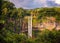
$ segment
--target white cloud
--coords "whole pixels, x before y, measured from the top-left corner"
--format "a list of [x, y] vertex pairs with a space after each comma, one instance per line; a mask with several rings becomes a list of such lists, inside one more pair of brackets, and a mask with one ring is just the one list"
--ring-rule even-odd
[[47, 7], [46, 0], [9, 0], [14, 3], [17, 8], [21, 7], [26, 8], [32, 8], [41, 7], [45, 6], [43, 7]]
[[55, 0], [55, 3], [60, 4], [60, 0]]
[[[27, 9], [31, 8], [30, 9], [32, 8], [43, 7], [48, 7], [48, 6], [47, 2], [50, 1], [54, 2], [58, 4], [60, 4], [60, 0], [9, 0], [14, 3], [17, 8], [22, 7]], [[51, 3], [50, 2], [50, 4], [51, 4]]]
[[18, 9], [20, 7], [27, 8], [26, 6], [29, 6], [31, 4], [32, 0], [10, 0], [10, 2], [13, 2]]
[[56, 1], [54, 0], [46, 0], [49, 1]]
[[47, 7], [46, 2], [46, 0], [34, 0], [33, 3], [34, 1], [34, 5], [38, 6], [37, 5], [40, 7], [45, 6], [43, 7]]

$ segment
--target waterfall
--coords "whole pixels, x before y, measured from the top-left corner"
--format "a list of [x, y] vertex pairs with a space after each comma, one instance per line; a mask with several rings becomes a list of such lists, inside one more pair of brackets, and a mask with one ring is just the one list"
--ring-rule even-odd
[[28, 38], [32, 37], [32, 16], [28, 16]]

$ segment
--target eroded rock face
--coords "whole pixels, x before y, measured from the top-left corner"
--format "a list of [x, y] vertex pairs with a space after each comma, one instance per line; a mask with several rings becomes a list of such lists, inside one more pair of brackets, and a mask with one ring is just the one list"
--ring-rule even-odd
[[55, 22], [50, 23], [52, 22], [46, 22], [48, 23], [43, 23], [43, 24], [45, 28], [46, 29], [51, 30], [55, 28]]
[[60, 23], [57, 23], [56, 30], [60, 30]]
[[42, 20], [45, 21], [40, 24], [37, 24], [40, 26], [38, 26], [40, 30], [47, 29], [49, 30], [53, 30], [55, 27], [56, 30], [60, 30], [60, 23], [56, 23], [56, 19], [53, 17], [47, 17], [47, 20], [46, 21]]
[[[53, 17], [46, 17], [46, 18], [45, 22], [44, 20], [40, 23], [41, 22], [37, 22], [34, 24], [35, 23], [32, 24], [34, 28], [33, 29], [43, 30], [47, 29], [51, 31], [51, 30], [56, 29], [56, 30], [60, 30], [60, 23], [55, 21], [57, 20]], [[26, 26], [26, 25], [25, 24], [25, 26]], [[24, 27], [24, 29], [25, 29], [25, 28]]]

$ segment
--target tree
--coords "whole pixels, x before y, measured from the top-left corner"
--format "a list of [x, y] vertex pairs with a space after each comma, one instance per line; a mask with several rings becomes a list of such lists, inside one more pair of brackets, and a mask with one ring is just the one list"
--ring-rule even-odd
[[20, 30], [21, 28], [20, 33], [22, 31], [23, 27], [23, 23], [24, 17], [30, 15], [26, 12], [27, 11], [22, 8], [18, 8], [18, 16], [19, 18]]
[[4, 22], [5, 26], [5, 27], [8, 31], [9, 27], [9, 22], [11, 21], [9, 21], [12, 17], [14, 8], [15, 8], [14, 4], [8, 1], [3, 0], [2, 2], [1, 11], [2, 11], [1, 14], [0, 19], [1, 17], [0, 22]]

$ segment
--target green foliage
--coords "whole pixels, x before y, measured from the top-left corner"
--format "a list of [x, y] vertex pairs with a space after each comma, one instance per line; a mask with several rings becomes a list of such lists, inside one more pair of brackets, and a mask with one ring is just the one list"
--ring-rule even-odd
[[[0, 30], [0, 41], [1, 39], [0, 43], [25, 43], [27, 39], [26, 35], [22, 33], [18, 34], [12, 32], [4, 29], [2, 30]], [[5, 32], [2, 32], [3, 31]]]
[[[1, 41], [0, 42], [3, 43], [60, 43], [60, 31], [54, 30], [51, 31], [47, 30], [42, 31], [34, 33], [35, 35], [33, 36], [37, 35], [36, 36], [35, 38], [29, 38], [23, 33], [17, 34], [7, 30], [3, 28], [4, 29], [0, 30], [0, 39]], [[3, 31], [4, 31], [4, 32], [3, 33]]]
[[39, 19], [47, 17], [51, 17], [51, 16], [56, 18], [58, 20], [60, 16], [60, 14], [59, 10], [55, 10], [59, 8], [42, 8], [44, 9], [40, 10], [39, 14], [40, 13], [38, 16], [38, 20]]
[[[60, 39], [60, 35], [59, 36], [60, 32], [60, 31], [55, 31], [57, 30], [50, 31], [46, 30], [42, 32], [38, 35], [38, 36], [36, 40], [37, 42], [42, 43], [60, 43], [59, 39]], [[57, 40], [59, 41], [56, 41]], [[59, 37], [59, 38], [58, 38], [58, 37]]]
[[[46, 30], [41, 32], [41, 31], [35, 31], [35, 32], [33, 31], [33, 36], [35, 37], [32, 39], [32, 38], [29, 38], [24, 34], [23, 33], [20, 33], [18, 34], [16, 32], [14, 32], [14, 30], [18, 30], [17, 28], [19, 28], [20, 30], [19, 32], [21, 31], [22, 28], [19, 27], [22, 27], [23, 21], [25, 16], [35, 15], [37, 19], [38, 18], [37, 20], [33, 20], [34, 23], [36, 23], [37, 21], [42, 21], [42, 18], [44, 20], [46, 17], [49, 17], [52, 16], [55, 17], [57, 21], [60, 21], [60, 8], [40, 8], [40, 9], [38, 8], [38, 9], [26, 10], [22, 8], [19, 8], [17, 9], [17, 8], [16, 9], [13, 3], [7, 1], [4, 1], [4, 0], [0, 0], [1, 3], [0, 4], [2, 5], [0, 9], [0, 23], [4, 24], [2, 26], [0, 25], [0, 27], [2, 27], [2, 28], [0, 28], [0, 43], [60, 43], [60, 31], [57, 31], [57, 30], [52, 30], [52, 31]], [[19, 26], [18, 26], [18, 23], [19, 23]], [[20, 19], [18, 20], [18, 19]], [[40, 19], [38, 20], [38, 19]], [[19, 22], [17, 23], [17, 22]], [[15, 24], [14, 23], [15, 23]], [[4, 25], [4, 26], [3, 26]]]

